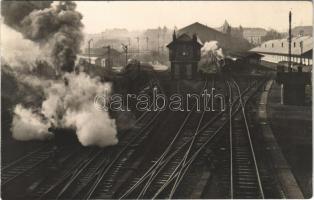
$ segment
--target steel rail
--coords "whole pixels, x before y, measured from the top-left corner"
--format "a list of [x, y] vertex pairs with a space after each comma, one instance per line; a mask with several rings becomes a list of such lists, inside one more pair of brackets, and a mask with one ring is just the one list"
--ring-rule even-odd
[[[220, 126], [218, 128], [213, 134], [213, 135], [206, 140], [196, 151], [186, 163], [187, 164], [183, 166], [184, 168], [184, 170], [178, 182], [179, 183], [180, 183], [185, 175], [187, 171], [193, 162], [197, 157], [199, 154], [215, 137], [225, 126], [229, 120], [227, 120]], [[165, 184], [157, 191], [152, 199], [156, 199], [159, 194], [167, 187], [176, 176], [178, 176], [178, 174], [177, 172], [174, 176], [170, 177], [169, 178]], [[238, 106], [236, 110], [233, 114], [237, 113], [239, 107], [240, 107], [239, 103]], [[176, 186], [178, 187], [179, 184]], [[176, 187], [175, 189], [177, 189]]]
[[[67, 179], [70, 179], [61, 190], [58, 194], [57, 199], [63, 195], [67, 190], [70, 186], [87, 167], [88, 167], [89, 163], [93, 162], [97, 157], [99, 155], [103, 152], [103, 149], [101, 149], [96, 152], [95, 152], [94, 156], [91, 156], [90, 159], [87, 160], [81, 163], [80, 162], [80, 166], [78, 170], [68, 171], [70, 172], [66, 175], [55, 184], [53, 185], [40, 196], [39, 199], [43, 199], [46, 195], [57, 187], [64, 183]], [[141, 115], [134, 123], [135, 124], [139, 123], [142, 118], [141, 116], [145, 115], [148, 111], [147, 111]], [[106, 159], [101, 163], [104, 164], [105, 164]], [[98, 171], [94, 176], [99, 173]], [[99, 167], [98, 170], [100, 169]]]
[[[103, 151], [103, 149], [101, 149], [96, 152], [95, 152], [94, 156], [91, 156], [90, 159], [87, 160], [80, 164], [79, 170], [75, 170], [71, 171], [61, 179], [55, 184], [50, 187], [49, 188], [46, 192], [42, 194], [39, 198], [40, 199], [44, 198], [47, 194], [53, 190], [58, 187], [62, 184], [68, 179], [70, 179], [61, 189], [58, 194], [56, 198], [57, 199], [59, 199], [68, 189], [84, 170], [86, 170], [90, 163], [94, 161]], [[149, 111], [145, 111], [140, 117], [136, 119], [136, 121], [132, 124], [136, 125], [136, 124], [141, 122], [142, 119], [146, 116]], [[107, 160], [103, 160], [105, 161], [102, 161], [100, 166], [98, 167], [96, 171], [97, 171], [91, 179], [100, 173], [99, 170], [100, 170], [102, 165], [104, 165]], [[83, 189], [86, 186], [82, 186]], [[73, 197], [76, 194], [72, 194]], [[141, 132], [138, 134], [141, 135]], [[134, 140], [130, 141], [133, 142]], [[144, 129], [146, 128], [145, 126]]]
[[[50, 159], [50, 152], [46, 152], [44, 153], [48, 155], [41, 159], [36, 162], [32, 163], [34, 164], [32, 165], [27, 168], [26, 168], [20, 172], [10, 177], [6, 180], [2, 180], [1, 183], [2, 188], [17, 178], [33, 169], [38, 166], [46, 162]], [[10, 172], [5, 172], [1, 171], [2, 175], [1, 180], [5, 174]], [[19, 163], [18, 167], [19, 166], [20, 166], [25, 163]], [[29, 159], [33, 159], [35, 158], [31, 158]], [[27, 162], [27, 161], [28, 160], [24, 161]], [[34, 156], [33, 153], [32, 155]], [[7, 170], [9, 169], [8, 167]], [[21, 160], [20, 162], [22, 162]], [[19, 169], [18, 171], [20, 171]]]
[[[70, 178], [71, 178], [71, 174], [73, 176], [76, 172], [80, 170], [80, 167], [84, 165], [85, 163], [89, 161], [89, 160], [84, 161], [84, 160], [81, 161], [78, 166], [73, 166], [68, 172], [68, 173], [63, 176], [61, 180], [60, 178], [56, 183], [52, 185], [46, 190], [37, 198], [35, 199], [47, 199], [47, 195], [51, 192], [56, 188], [62, 184], [63, 184], [64, 181]], [[90, 152], [86, 154], [89, 155], [94, 154], [93, 149], [90, 149]], [[86, 157], [81, 158], [84, 159]], [[93, 156], [90, 157], [93, 158]]]
[[[195, 142], [197, 135], [198, 137], [200, 127], [204, 117], [205, 111], [205, 109], [202, 113], [201, 117], [198, 124], [195, 132], [192, 138], [192, 140], [183, 158], [181, 162], [183, 163], [177, 166], [184, 166], [186, 163], [186, 159], [187, 161], [188, 156], [190, 153]], [[182, 173], [183, 167], [177, 172], [178, 174], [177, 178], [173, 186], [173, 190], [172, 188], [169, 198], [171, 199], [174, 194], [175, 190], [174, 188], [176, 188], [179, 180], [180, 174]]]
[[3, 171], [11, 167], [24, 159], [25, 159], [35, 154], [36, 153], [40, 152], [49, 147], [45, 146], [41, 146], [43, 147], [40, 147], [37, 149], [31, 152], [30, 152], [27, 154], [9, 163], [5, 166], [2, 167], [1, 171], [3, 174]]
[[[264, 199], [265, 198], [264, 194], [261, 180], [259, 171], [258, 166], [256, 159], [255, 153], [251, 137], [251, 135], [247, 120], [246, 115], [245, 109], [246, 101], [244, 105], [242, 99], [240, 96], [240, 101], [241, 109], [243, 117], [245, 124], [245, 126], [249, 142], [250, 146], [250, 148], [252, 156], [254, 163], [255, 170], [258, 182], [258, 185], [261, 197]], [[232, 79], [232, 81], [236, 87], [239, 94], [241, 93], [240, 87], [234, 79]]]
[[[114, 164], [114, 163], [118, 161], [121, 156], [133, 142], [137, 140], [140, 135], [141, 137], [141, 134], [139, 134], [139, 135], [131, 140], [116, 156], [111, 163], [102, 170], [102, 172], [100, 172], [100, 176], [98, 176], [96, 181], [94, 183], [91, 188], [88, 192], [86, 196], [86, 199], [91, 199], [91, 197], [104, 177], [108, 172]], [[161, 113], [160, 109], [155, 116], [152, 119], [145, 127], [145, 129], [149, 127], [155, 120], [159, 115]], [[157, 80], [157, 85], [162, 92], [164, 91]], [[151, 107], [153, 105], [152, 103]]]
[[[151, 174], [153, 169], [156, 164], [157, 163], [155, 163], [134, 185], [126, 192], [128, 193], [132, 192], [135, 188], [145, 180]], [[161, 163], [161, 167], [162, 166], [157, 172], [157, 174], [161, 171], [164, 166], [170, 161], [172, 157], [185, 147], [192, 139], [193, 138], [190, 138], [174, 152], [169, 156], [169, 159]], [[217, 120], [219, 116], [221, 116], [224, 112], [225, 111], [220, 111], [222, 112], [217, 113], [214, 117], [201, 128], [199, 132], [200, 133], [206, 130], [206, 128]], [[250, 87], [247, 88], [247, 89], [243, 91], [243, 95], [249, 91]], [[238, 100], [238, 98], [232, 102], [233, 107], [235, 104]], [[128, 195], [128, 194], [125, 193], [124, 195], [119, 198], [121, 199]]]
[[[183, 178], [193, 160], [195, 159], [198, 154], [198, 153], [192, 156], [187, 165], [183, 165], [181, 169], [183, 169], [183, 172], [181, 176], [181, 172], [176, 173], [175, 176], [177, 177], [176, 182], [172, 189], [169, 197], [170, 199], [173, 197], [174, 193], [176, 190], [179, 184]], [[237, 100], [231, 103], [231, 98], [230, 98], [232, 93], [231, 92], [231, 88], [228, 86], [230, 86], [228, 82], [226, 82], [226, 84], [228, 87], [229, 92], [229, 96], [230, 110], [231, 110], [234, 105], [237, 101]], [[163, 186], [159, 192], [155, 194], [154, 198], [156, 198], [163, 189], [167, 187], [166, 186], [170, 184], [174, 177], [170, 177], [168, 180], [168, 183], [165, 184], [165, 186]], [[225, 126], [226, 122], [222, 124], [214, 134], [214, 135], [217, 133]], [[235, 110], [238, 110], [239, 106], [238, 104], [238, 108]], [[231, 118], [232, 117], [230, 117], [229, 122]]]
[[[183, 174], [180, 179], [179, 182], [180, 183], [184, 176], [187, 171], [192, 163], [197, 157], [200, 152], [208, 145], [208, 143], [212, 141], [215, 137], [222, 129], [227, 123], [227, 121], [225, 121], [213, 134], [207, 141], [203, 143], [193, 155], [189, 161], [186, 163], [188, 163], [185, 167]], [[168, 181], [164, 184], [154, 196], [153, 199], [157, 198], [157, 197], [162, 191], [162, 190], [166, 188], [174, 178], [174, 176], [173, 177], [169, 177]], [[250, 99], [249, 98], [253, 96], [256, 92], [262, 85], [262, 83], [261, 83], [254, 92], [254, 93], [250, 95], [246, 102]], [[238, 106], [234, 112], [233, 112], [232, 116], [233, 116], [237, 113], [238, 113], [240, 106], [240, 104], [238, 104]], [[253, 88], [250, 86], [245, 90], [248, 91], [249, 88]], [[243, 95], [247, 92], [244, 93], [241, 94]], [[236, 101], [235, 99], [234, 103]], [[175, 175], [176, 177], [177, 175], [177, 174]]]
[[[232, 106], [229, 106], [229, 137], [230, 153], [230, 198], [233, 199], [233, 187], [234, 189], [233, 182], [233, 141], [232, 124]], [[229, 81], [225, 82], [227, 83], [229, 92], [229, 105], [231, 104], [232, 93], [231, 88]], [[239, 98], [241, 98], [240, 95]]]
[[[171, 141], [169, 145], [167, 147], [163, 152], [163, 153], [159, 158], [146, 172], [133, 186], [122, 195], [119, 199], [125, 198], [127, 196], [140, 184], [146, 179], [149, 174], [150, 174], [150, 178], [147, 182], [147, 183], [139, 195], [139, 197], [141, 196], [143, 192], [145, 192], [147, 188], [148, 188], [152, 181], [156, 176], [154, 174], [159, 171], [158, 168], [162, 166], [164, 159], [171, 150], [172, 147], [180, 135], [183, 129], [191, 115], [192, 114], [195, 107], [195, 104], [194, 104], [191, 110], [186, 116], [185, 118], [174, 137]], [[207, 86], [208, 80], [207, 78], [206, 80], [203, 89]]]

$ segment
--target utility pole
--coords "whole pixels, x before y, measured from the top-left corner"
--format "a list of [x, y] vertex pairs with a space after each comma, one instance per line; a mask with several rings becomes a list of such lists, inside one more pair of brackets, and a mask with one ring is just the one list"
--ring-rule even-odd
[[128, 46], [131, 47], [131, 39], [132, 38], [128, 37]]
[[88, 50], [89, 60], [89, 64], [91, 64], [91, 60], [90, 49], [90, 43], [94, 40], [91, 38], [88, 42]]
[[136, 37], [137, 41], [138, 49], [138, 56], [139, 58], [140, 51], [139, 42], [140, 38], [138, 37]]
[[303, 41], [301, 41], [300, 44], [301, 53], [300, 56], [300, 63], [302, 66], [303, 62], [302, 58], [303, 50]]
[[288, 56], [288, 67], [290, 72], [292, 71], [291, 64], [291, 27], [292, 15], [290, 10], [289, 12], [289, 32], [288, 41], [289, 45]]
[[126, 58], [125, 62], [126, 60], [126, 65], [127, 67], [128, 55], [128, 45], [122, 44], [121, 44], [123, 49], [125, 53]]
[[104, 47], [105, 48], [107, 48], [108, 54], [108, 67], [111, 71], [111, 46], [109, 45]]
[[158, 36], [157, 47], [157, 51], [159, 55], [159, 42], [160, 32], [159, 34], [160, 30], [158, 28], [158, 33], [157, 38]]

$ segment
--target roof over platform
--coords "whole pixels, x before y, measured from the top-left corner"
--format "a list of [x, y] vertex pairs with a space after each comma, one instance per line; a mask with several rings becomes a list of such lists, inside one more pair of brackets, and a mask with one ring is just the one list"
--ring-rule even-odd
[[[283, 39], [271, 40], [265, 42], [258, 46], [250, 50], [250, 52], [263, 53], [267, 54], [282, 55], [288, 55], [288, 42], [287, 38]], [[302, 55], [307, 54], [307, 56], [311, 50], [312, 52], [313, 46], [313, 40], [312, 36], [298, 36], [300, 37], [296, 37], [292, 38], [291, 47], [291, 54], [293, 55], [300, 56], [301, 54], [301, 47], [303, 44]]]

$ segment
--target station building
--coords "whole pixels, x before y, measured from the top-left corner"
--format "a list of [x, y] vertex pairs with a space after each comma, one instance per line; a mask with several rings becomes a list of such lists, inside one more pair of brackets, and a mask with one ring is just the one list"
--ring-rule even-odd
[[[287, 39], [269, 40], [250, 50], [250, 52], [260, 53], [263, 57], [261, 59], [261, 64], [265, 65], [269, 65], [275, 67], [278, 63], [282, 63], [283, 65], [287, 65], [288, 61], [289, 50], [289, 44]], [[302, 63], [303, 66], [308, 66], [311, 71], [312, 62], [313, 44], [313, 40], [312, 36], [299, 36], [292, 38], [291, 47], [291, 58], [292, 68], [296, 68]]]
[[215, 29], [202, 24], [198, 22], [189, 25], [178, 30], [178, 35], [186, 34], [190, 36], [191, 37], [193, 37], [193, 34], [197, 34], [198, 37], [203, 44], [210, 41], [218, 41], [222, 49], [228, 53], [229, 52], [244, 52], [250, 49], [251, 46], [248, 41], [242, 38], [237, 37], [233, 37], [231, 33], [231, 29], [225, 28], [226, 30], [223, 32], [219, 31]]

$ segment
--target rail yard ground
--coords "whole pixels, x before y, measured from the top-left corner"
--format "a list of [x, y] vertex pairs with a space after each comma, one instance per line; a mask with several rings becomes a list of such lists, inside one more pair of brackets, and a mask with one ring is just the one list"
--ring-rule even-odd
[[[2, 197], [6, 199], [22, 198], [26, 195], [31, 199], [106, 198], [262, 198], [281, 198], [285, 196], [281, 188], [281, 184], [275, 173], [272, 158], [268, 154], [261, 129], [258, 115], [259, 97], [264, 90], [266, 81], [272, 79], [268, 70], [261, 68], [249, 72], [235, 73], [223, 75], [213, 75], [201, 80], [171, 80], [168, 73], [158, 71], [152, 78], [159, 91], [166, 94], [178, 93], [185, 94], [189, 92], [200, 93], [203, 89], [215, 87], [218, 91], [226, 96], [227, 109], [223, 111], [208, 112], [195, 110], [179, 112], [174, 112], [167, 110], [136, 113], [137, 119], [129, 130], [119, 130], [119, 143], [115, 146], [103, 148], [95, 147], [82, 147], [78, 142], [59, 147], [58, 151], [53, 150], [54, 146], [53, 142], [18, 143], [11, 139], [9, 134], [2, 138], [2, 161]], [[268, 97], [267, 111], [272, 130], [297, 182], [305, 197], [311, 197], [312, 154], [311, 117], [310, 107], [280, 106], [279, 87], [274, 83]], [[2, 131], [10, 132], [9, 123], [2, 125]], [[17, 145], [26, 152], [16, 150]], [[147, 87], [152, 84], [148, 80]]]

